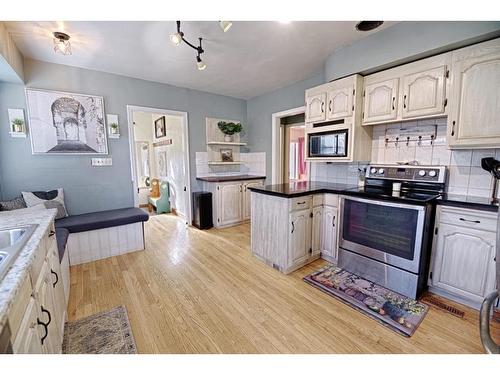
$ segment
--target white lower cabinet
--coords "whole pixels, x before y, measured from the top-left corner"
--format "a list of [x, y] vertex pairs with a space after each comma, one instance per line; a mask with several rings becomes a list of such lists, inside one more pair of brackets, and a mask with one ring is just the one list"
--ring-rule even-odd
[[479, 307], [485, 296], [495, 290], [495, 271], [496, 233], [491, 224], [496, 215], [492, 213], [466, 209], [440, 207], [438, 209], [433, 248], [431, 271], [429, 275], [429, 284], [432, 291], [473, 307]]
[[321, 253], [323, 258], [332, 262], [337, 263], [337, 230], [338, 210], [336, 207], [328, 206], [324, 206], [323, 209], [322, 222], [321, 245]]
[[22, 292], [13, 303], [8, 319], [15, 324], [12, 340], [14, 353], [24, 354], [29, 353], [45, 353], [50, 354], [61, 353], [65, 322], [67, 318], [67, 305], [62, 280], [62, 275], [54, 232], [53, 223], [41, 241], [35, 255], [35, 259], [29, 273], [26, 284], [27, 293]]
[[306, 209], [298, 211], [290, 213], [290, 221], [289, 226], [290, 230], [288, 252], [288, 268], [294, 268], [303, 264], [309, 257], [312, 252], [311, 235], [312, 228], [311, 213], [311, 209]]
[[213, 222], [215, 227], [227, 227], [239, 224], [250, 219], [251, 215], [251, 196], [249, 187], [263, 186], [263, 180], [243, 180], [245, 181], [221, 182], [219, 183], [205, 182], [204, 188], [212, 193], [213, 213]]

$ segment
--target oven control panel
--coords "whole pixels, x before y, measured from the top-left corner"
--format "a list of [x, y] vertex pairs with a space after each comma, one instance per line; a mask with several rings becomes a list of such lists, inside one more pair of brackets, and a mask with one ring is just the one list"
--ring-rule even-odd
[[367, 170], [366, 175], [367, 178], [375, 178], [395, 180], [431, 182], [440, 183], [444, 183], [446, 176], [446, 167], [442, 166], [425, 166], [403, 165], [370, 165]]

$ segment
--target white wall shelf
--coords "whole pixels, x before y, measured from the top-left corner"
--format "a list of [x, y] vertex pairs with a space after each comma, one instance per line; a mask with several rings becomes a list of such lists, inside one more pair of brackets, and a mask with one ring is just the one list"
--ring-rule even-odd
[[233, 142], [215, 141], [211, 141], [206, 143], [208, 144], [206, 145], [218, 145], [235, 146], [245, 146], [248, 144], [244, 142]]
[[209, 160], [208, 165], [239, 165], [244, 163], [240, 161], [227, 162], [221, 161], [220, 161], [210, 161]]

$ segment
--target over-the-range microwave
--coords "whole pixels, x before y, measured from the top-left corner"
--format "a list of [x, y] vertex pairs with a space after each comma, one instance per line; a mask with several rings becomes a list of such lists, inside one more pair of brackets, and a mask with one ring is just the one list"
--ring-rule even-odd
[[308, 157], [312, 158], [319, 157], [317, 158], [326, 157], [330, 158], [339, 157], [347, 157], [348, 153], [348, 137], [349, 129], [342, 129], [338, 130], [330, 130], [323, 132], [307, 133], [308, 151]]

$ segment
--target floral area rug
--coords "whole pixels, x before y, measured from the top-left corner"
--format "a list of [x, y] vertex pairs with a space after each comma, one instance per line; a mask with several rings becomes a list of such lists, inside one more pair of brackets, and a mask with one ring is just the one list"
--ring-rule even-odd
[[389, 328], [407, 337], [411, 337], [426, 315], [429, 307], [411, 298], [404, 296], [342, 269], [334, 266], [329, 266], [304, 277], [304, 280], [310, 284], [333, 296], [338, 298], [345, 303], [380, 322]]

